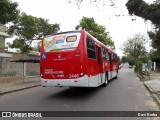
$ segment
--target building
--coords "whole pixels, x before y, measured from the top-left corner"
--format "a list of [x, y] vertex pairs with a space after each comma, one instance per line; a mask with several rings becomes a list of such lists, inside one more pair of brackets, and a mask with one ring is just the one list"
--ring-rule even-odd
[[5, 46], [5, 39], [10, 37], [6, 32], [5, 34], [6, 28], [5, 26], [0, 24], [0, 57], [12, 57], [12, 54], [6, 52], [8, 52], [8, 47]]

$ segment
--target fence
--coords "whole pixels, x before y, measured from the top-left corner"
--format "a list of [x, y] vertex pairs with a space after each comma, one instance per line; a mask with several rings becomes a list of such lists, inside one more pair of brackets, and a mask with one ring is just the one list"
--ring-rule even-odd
[[157, 63], [156, 62], [148, 61], [148, 63], [143, 63], [142, 69], [145, 70], [153, 71], [157, 71], [158, 70]]
[[0, 77], [4, 77], [19, 76], [36, 76], [40, 75], [40, 68], [39, 63], [29, 63], [25, 62], [27, 63], [10, 62], [8, 59], [4, 58], [0, 58]]

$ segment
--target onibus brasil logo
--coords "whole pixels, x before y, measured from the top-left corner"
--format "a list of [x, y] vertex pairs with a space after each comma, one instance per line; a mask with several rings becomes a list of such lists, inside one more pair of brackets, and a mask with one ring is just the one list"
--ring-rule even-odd
[[42, 117], [41, 113], [39, 112], [2, 112], [2, 117], [8, 117], [6, 118], [11, 117]]

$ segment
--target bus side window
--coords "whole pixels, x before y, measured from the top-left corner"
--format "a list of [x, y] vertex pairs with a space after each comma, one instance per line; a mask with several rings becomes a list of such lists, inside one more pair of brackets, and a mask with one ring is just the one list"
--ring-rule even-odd
[[114, 63], [114, 54], [112, 52], [111, 56], [112, 54], [112, 60]]
[[106, 56], [105, 49], [103, 47], [102, 50], [103, 56], [102, 54], [103, 61], [106, 61]]
[[103, 48], [103, 61], [108, 61], [109, 59], [109, 54], [107, 50]]
[[107, 50], [106, 51], [106, 59], [108, 62], [109, 58], [109, 54]]
[[91, 59], [96, 59], [95, 46], [95, 45], [94, 41], [89, 38], [87, 38], [87, 46], [88, 58]]
[[117, 60], [117, 58], [115, 54], [112, 54], [112, 58], [113, 62], [116, 62]]

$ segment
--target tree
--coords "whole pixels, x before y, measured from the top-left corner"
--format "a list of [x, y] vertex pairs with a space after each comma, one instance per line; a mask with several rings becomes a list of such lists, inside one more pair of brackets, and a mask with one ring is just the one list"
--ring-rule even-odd
[[31, 45], [34, 39], [35, 40], [39, 40], [41, 35], [47, 35], [49, 34], [58, 32], [59, 28], [60, 30], [59, 24], [50, 24], [47, 22], [49, 21], [42, 18], [38, 18], [30, 15], [25, 14], [27, 13], [23, 13], [18, 16], [18, 17], [14, 22], [13, 20], [13, 25], [12, 25], [9, 27], [8, 32], [9, 34], [18, 36], [18, 38], [13, 41], [13, 44], [8, 43], [11, 48], [19, 48], [22, 54], [23, 53], [29, 53], [32, 49]]
[[152, 61], [157, 63], [157, 64], [156, 67], [157, 65], [157, 70], [160, 71], [160, 52], [157, 50], [150, 50], [149, 57], [150, 55], [150, 58]]
[[121, 61], [121, 63], [125, 63], [128, 62], [127, 56], [122, 56]]
[[76, 30], [80, 28], [84, 29], [96, 38], [103, 43], [112, 47], [115, 48], [114, 43], [109, 36], [109, 34], [104, 30], [106, 30], [105, 26], [100, 25], [95, 22], [94, 18], [83, 17], [80, 21], [80, 24], [76, 26], [75, 30], [76, 28]]
[[132, 57], [134, 56], [128, 55], [127, 58], [129, 65], [131, 65], [131, 66], [135, 65], [136, 61], [136, 58]]
[[49, 25], [48, 20], [42, 18], [38, 18], [38, 29], [39, 33], [41, 33], [45, 36], [53, 33], [57, 33], [60, 29], [60, 25], [56, 23], [54, 24], [50, 24]]
[[150, 20], [155, 26], [155, 32], [148, 32], [148, 34], [150, 38], [152, 41], [151, 46], [155, 49], [157, 50], [153, 52], [150, 52], [150, 58], [152, 61], [156, 61], [157, 62], [157, 66], [160, 71], [160, 53], [159, 55], [160, 51], [160, 8], [159, 10], [160, 6], [160, 1], [158, 0], [154, 2], [155, 3], [148, 5], [145, 1], [141, 0], [128, 0], [127, 4], [126, 5], [128, 10], [131, 15], [133, 14], [140, 17], [144, 18], [146, 20]]
[[149, 38], [152, 40], [151, 45], [154, 49], [159, 49], [160, 51], [160, 47], [158, 45], [158, 40], [156, 36], [156, 33], [151, 31], [149, 33], [148, 31]]
[[154, 24], [159, 25], [160, 23], [160, 18], [159, 13], [160, 15], [160, 11], [159, 7], [160, 9], [160, 4], [155, 3], [151, 4], [150, 5], [145, 2], [146, 1], [140, 0], [128, 0], [128, 2], [126, 4], [128, 10], [131, 15], [133, 14], [140, 17], [144, 18], [145, 20], [149, 20]]
[[130, 15], [134, 15], [133, 14], [140, 17], [144, 18], [146, 20], [150, 20], [155, 26], [157, 30], [156, 29], [155, 35], [154, 42], [158, 44], [158, 49], [160, 49], [160, 11], [159, 7], [160, 9], [160, 3], [158, 2], [154, 2], [156, 3], [150, 4], [150, 5], [145, 2], [146, 1], [140, 0], [128, 0], [128, 2], [126, 4], [128, 10]]
[[16, 19], [20, 11], [18, 9], [18, 3], [16, 2], [12, 2], [9, 0], [0, 0], [0, 22], [1, 24], [5, 24], [12, 21]]
[[139, 58], [141, 56], [145, 56], [147, 53], [145, 46], [145, 45], [147, 42], [144, 36], [139, 34], [135, 34], [133, 38], [129, 38], [127, 41], [123, 43], [122, 48], [121, 48], [124, 53], [124, 54], [128, 54], [135, 58]]
[[143, 63], [147, 63], [149, 58], [147, 57], [149, 56], [140, 56], [139, 61], [141, 61]]

